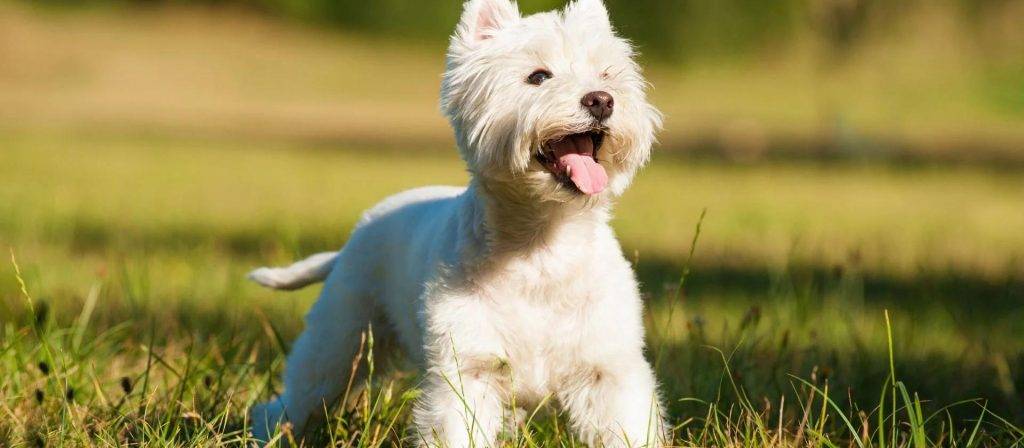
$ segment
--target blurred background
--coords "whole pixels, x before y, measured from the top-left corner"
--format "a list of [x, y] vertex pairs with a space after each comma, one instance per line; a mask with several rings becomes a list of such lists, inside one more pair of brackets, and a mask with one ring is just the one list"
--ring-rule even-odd
[[[702, 347], [712, 345], [730, 353], [733, 376], [755, 396], [776, 397], [791, 391], [789, 374], [834, 381], [844, 403], [876, 400], [889, 367], [883, 309], [892, 313], [896, 366], [911, 388], [938, 405], [976, 397], [1014, 421], [1024, 421], [1024, 0], [1019, 0], [606, 0], [617, 29], [636, 44], [666, 124], [652, 163], [620, 202], [614, 225], [644, 284], [653, 347], [668, 347], [658, 367], [669, 397], [715, 398], [722, 359]], [[401, 189], [426, 184], [464, 184], [467, 178], [437, 104], [446, 41], [461, 9], [456, 0], [0, 0], [0, 243], [15, 249], [31, 290], [51, 307], [53, 319], [76, 317], [95, 287], [99, 298], [92, 320], [95, 332], [125, 324], [137, 329], [155, 325], [168, 348], [185, 339], [219, 341], [233, 348], [266, 336], [247, 328], [254, 314], [266, 312], [287, 341], [292, 340], [315, 290], [288, 299], [243, 283], [249, 267], [282, 262], [341, 245], [362, 209]], [[0, 266], [0, 316], [24, 316], [24, 306], [11, 266]], [[522, 0], [525, 14], [560, 7], [562, 1]], [[698, 218], [707, 210], [691, 261], [689, 255]], [[688, 267], [685, 290], [675, 291]]]

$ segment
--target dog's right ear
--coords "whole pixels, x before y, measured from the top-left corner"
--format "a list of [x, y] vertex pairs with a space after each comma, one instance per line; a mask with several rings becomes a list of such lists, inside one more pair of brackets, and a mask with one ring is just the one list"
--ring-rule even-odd
[[493, 38], [497, 32], [515, 22], [520, 18], [520, 14], [515, 3], [509, 0], [468, 0], [464, 4], [460, 23], [457, 28], [455, 38], [468, 48], [472, 48], [489, 39]]

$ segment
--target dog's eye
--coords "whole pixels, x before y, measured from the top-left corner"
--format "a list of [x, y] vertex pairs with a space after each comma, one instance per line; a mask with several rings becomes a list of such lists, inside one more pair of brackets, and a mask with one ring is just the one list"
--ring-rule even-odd
[[527, 81], [530, 84], [535, 85], [539, 85], [553, 76], [551, 72], [543, 69], [539, 69], [534, 72], [528, 76]]

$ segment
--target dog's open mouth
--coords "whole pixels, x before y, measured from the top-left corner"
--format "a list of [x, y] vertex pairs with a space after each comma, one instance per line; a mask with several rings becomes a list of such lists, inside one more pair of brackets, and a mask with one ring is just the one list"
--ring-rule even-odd
[[604, 167], [598, 163], [598, 154], [605, 136], [603, 130], [594, 130], [589, 132], [567, 135], [544, 142], [539, 153], [535, 157], [553, 176], [582, 193], [588, 195], [593, 195], [601, 192], [607, 187], [608, 177]]

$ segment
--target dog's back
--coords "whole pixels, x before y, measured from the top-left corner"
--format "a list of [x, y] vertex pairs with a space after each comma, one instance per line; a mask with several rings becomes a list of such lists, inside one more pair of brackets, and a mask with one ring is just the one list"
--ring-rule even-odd
[[[445, 186], [428, 186], [409, 190], [390, 196], [366, 211], [356, 225], [354, 233], [378, 220], [387, 221], [386, 216], [409, 213], [429, 215], [416, 218], [429, 218], [432, 214], [437, 221], [448, 207], [444, 206], [446, 202], [454, 202], [454, 198], [466, 191], [465, 187]], [[249, 279], [267, 288], [282, 290], [296, 290], [312, 284], [324, 281], [332, 270], [338, 258], [340, 251], [319, 253], [284, 267], [259, 267], [248, 274]], [[393, 219], [393, 224], [402, 225], [404, 219]], [[402, 243], [393, 237], [388, 239], [394, 243]], [[385, 231], [389, 229], [379, 229], [374, 232]], [[424, 223], [421, 219], [413, 222]]]

